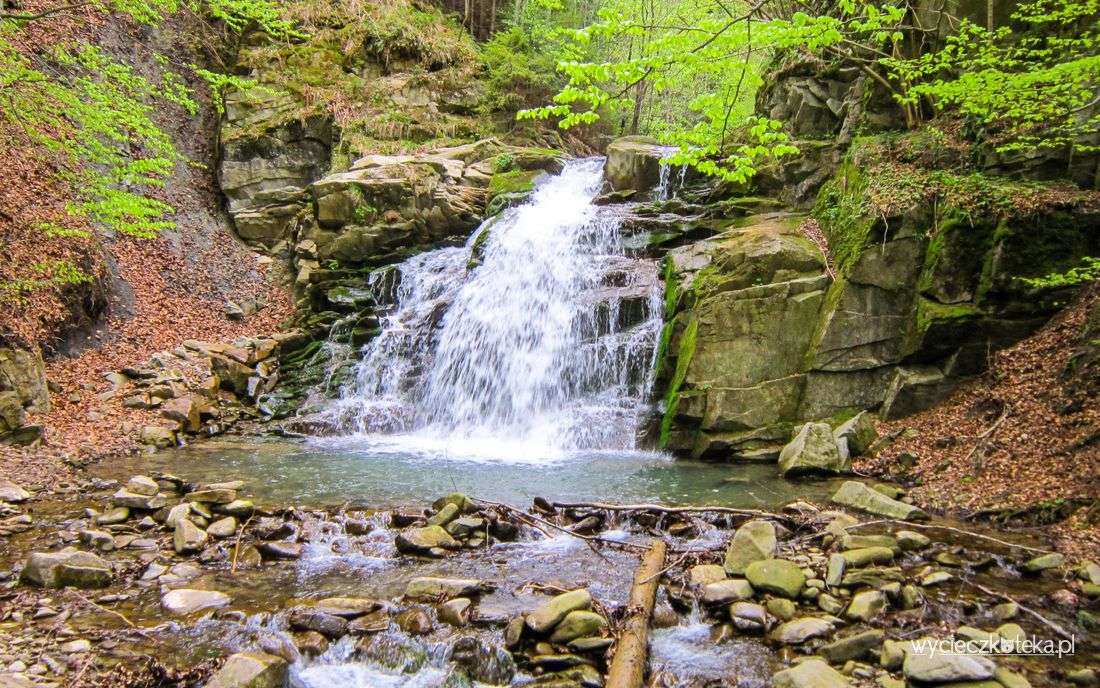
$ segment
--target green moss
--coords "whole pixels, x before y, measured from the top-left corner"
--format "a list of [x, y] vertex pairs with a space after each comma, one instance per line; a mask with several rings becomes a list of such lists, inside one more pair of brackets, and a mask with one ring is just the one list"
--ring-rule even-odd
[[675, 418], [680, 396], [680, 389], [685, 379], [696, 349], [696, 340], [698, 328], [698, 320], [692, 317], [688, 322], [681, 336], [676, 361], [676, 368], [671, 379], [665, 396], [666, 410], [662, 418], [657, 446], [662, 449], [666, 447]]
[[847, 281], [839, 274], [837, 278], [827, 289], [823, 303], [819, 313], [818, 320], [806, 351], [806, 358], [804, 363], [805, 369], [812, 369], [814, 360], [819, 346], [827, 330], [831, 316], [836, 310], [847, 286]]
[[496, 173], [491, 178], [488, 188], [490, 198], [507, 193], [525, 193], [533, 190], [535, 179], [544, 173], [540, 170], [512, 170], [512, 171]]
[[981, 309], [971, 304], [944, 304], [919, 296], [916, 306], [915, 323], [915, 332], [918, 342], [932, 327], [945, 326], [956, 326], [970, 320], [976, 320], [984, 314]]
[[819, 222], [826, 237], [834, 266], [840, 275], [847, 274], [863, 251], [876, 220], [867, 210], [864, 197], [868, 179], [848, 160], [840, 169], [835, 177], [824, 184], [819, 193], [812, 215]]

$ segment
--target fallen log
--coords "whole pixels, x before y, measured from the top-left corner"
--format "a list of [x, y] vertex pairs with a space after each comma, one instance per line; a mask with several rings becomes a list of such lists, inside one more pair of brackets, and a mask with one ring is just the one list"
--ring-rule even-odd
[[660, 574], [664, 567], [667, 545], [663, 540], [653, 540], [648, 552], [643, 554], [630, 591], [627, 613], [628, 617], [617, 641], [615, 653], [610, 666], [605, 688], [641, 688], [647, 660], [649, 626], [653, 611]]

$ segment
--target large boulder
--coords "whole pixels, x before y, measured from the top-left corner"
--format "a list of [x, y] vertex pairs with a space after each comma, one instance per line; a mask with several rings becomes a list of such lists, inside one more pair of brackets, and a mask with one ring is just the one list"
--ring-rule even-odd
[[285, 659], [264, 653], [254, 652], [232, 654], [228, 659], [206, 684], [206, 688], [283, 688], [287, 681], [288, 667]]
[[878, 434], [871, 413], [862, 410], [853, 417], [836, 428], [833, 432], [842, 458], [858, 457], [867, 453], [878, 438]]
[[832, 668], [824, 661], [817, 659], [809, 659], [773, 675], [771, 685], [775, 688], [847, 688], [849, 681], [844, 675]]
[[880, 516], [902, 520], [927, 520], [928, 515], [917, 507], [891, 498], [877, 491], [858, 481], [846, 481], [831, 498], [833, 502]]
[[744, 574], [746, 567], [753, 562], [771, 558], [776, 551], [777, 541], [775, 527], [770, 521], [758, 520], [753, 520], [745, 523], [735, 532], [734, 536], [726, 550], [723, 568], [727, 574]]
[[100, 588], [109, 585], [114, 577], [109, 563], [95, 554], [68, 548], [59, 552], [48, 553], [36, 552], [31, 554], [21, 573], [21, 580], [26, 583], [49, 588], [71, 587], [84, 588]]
[[658, 143], [654, 138], [645, 136], [627, 136], [614, 140], [607, 148], [607, 158], [604, 169], [605, 177], [614, 191], [634, 190], [640, 193], [656, 188], [660, 178], [661, 159], [670, 155], [671, 149]]
[[805, 575], [799, 566], [793, 562], [781, 559], [768, 559], [749, 564], [746, 568], [745, 574], [753, 589], [768, 592], [792, 599], [797, 599], [805, 584], [806, 580]]
[[850, 469], [850, 460], [841, 454], [831, 428], [827, 423], [811, 423], [804, 424], [792, 441], [783, 448], [779, 457], [779, 470], [781, 475], [786, 478], [811, 475], [847, 473]]

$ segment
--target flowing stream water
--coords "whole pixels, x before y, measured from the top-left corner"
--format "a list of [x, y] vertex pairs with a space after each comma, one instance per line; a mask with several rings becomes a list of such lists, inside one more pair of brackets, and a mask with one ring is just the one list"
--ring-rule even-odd
[[592, 203], [602, 184], [602, 159], [587, 159], [569, 162], [562, 173], [539, 184], [528, 201], [485, 222], [462, 247], [443, 248], [418, 255], [397, 266], [396, 274], [380, 273], [371, 285], [383, 308], [381, 333], [362, 348], [352, 377], [325, 411], [344, 446], [398, 447], [413, 452], [442, 452], [460, 457], [542, 462], [580, 451], [635, 450], [641, 430], [651, 418], [650, 394], [661, 319], [662, 290], [656, 262], [629, 256], [623, 246], [617, 211]]

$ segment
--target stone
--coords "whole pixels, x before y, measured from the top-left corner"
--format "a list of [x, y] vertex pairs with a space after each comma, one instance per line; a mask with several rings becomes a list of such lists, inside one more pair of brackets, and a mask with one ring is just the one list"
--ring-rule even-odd
[[107, 552], [115, 549], [115, 543], [114, 538], [111, 534], [104, 531], [96, 530], [83, 530], [78, 534], [82, 543], [92, 548], [100, 551]]
[[264, 653], [254, 652], [232, 654], [206, 684], [204, 688], [281, 688], [287, 683], [288, 667], [285, 659]]
[[199, 432], [202, 427], [200, 410], [202, 406], [194, 397], [187, 395], [167, 400], [160, 408], [162, 416], [170, 420], [178, 422], [183, 430], [193, 433]]
[[102, 514], [96, 516], [95, 521], [97, 525], [113, 525], [125, 522], [130, 517], [130, 510], [126, 507], [115, 507]]
[[347, 630], [352, 634], [367, 634], [376, 633], [387, 630], [390, 624], [390, 619], [388, 613], [384, 610], [378, 610], [359, 617], [349, 622]]
[[828, 562], [825, 581], [827, 586], [831, 588], [841, 585], [847, 566], [847, 559], [840, 553], [830, 555]]
[[767, 601], [766, 606], [767, 612], [781, 621], [787, 621], [793, 619], [797, 612], [797, 607], [794, 602], [785, 598], [772, 598]]
[[885, 547], [896, 554], [901, 550], [897, 540], [888, 535], [853, 535], [845, 532], [840, 539], [840, 548], [844, 550], [861, 549], [868, 547]]
[[321, 654], [329, 647], [329, 640], [315, 631], [305, 631], [303, 632], [295, 633], [293, 637], [294, 643], [297, 649], [301, 654], [309, 656], [315, 656]]
[[914, 531], [906, 530], [899, 530], [896, 534], [897, 542], [900, 548], [905, 551], [910, 551], [923, 549], [931, 544], [930, 538]]
[[219, 513], [234, 517], [239, 519], [250, 517], [255, 510], [254, 504], [252, 500], [242, 499], [237, 499], [227, 504], [218, 505], [216, 509]]
[[765, 608], [759, 604], [743, 601], [730, 604], [729, 615], [731, 621], [736, 628], [743, 631], [758, 632], [762, 631], [768, 626], [768, 617]]
[[31, 494], [25, 489], [13, 482], [5, 478], [0, 478], [0, 501], [11, 503], [21, 503], [31, 498]]
[[831, 501], [846, 506], [888, 518], [903, 520], [927, 520], [928, 515], [917, 507], [890, 498], [858, 481], [845, 481], [839, 490], [832, 496]]
[[781, 559], [769, 559], [767, 560], [754, 562], [747, 567], [745, 574], [753, 589], [769, 592], [793, 599], [798, 597], [805, 583], [806, 578], [800, 567], [792, 562]]
[[1087, 581], [1095, 585], [1100, 585], [1100, 564], [1090, 560], [1084, 560], [1081, 564], [1077, 572], [1080, 579]]
[[94, 554], [73, 549], [67, 549], [59, 552], [46, 553], [40, 552], [32, 553], [25, 564], [20, 576], [21, 581], [33, 585], [50, 588], [57, 588], [70, 586], [80, 588], [100, 588], [109, 585], [113, 578], [113, 573], [108, 562]]
[[469, 623], [472, 606], [472, 602], [469, 598], [459, 597], [445, 602], [439, 606], [437, 614], [441, 622], [457, 627], [464, 627]]
[[185, 497], [185, 501], [207, 504], [220, 505], [229, 504], [237, 500], [237, 493], [236, 489], [220, 488], [198, 490], [188, 493]]
[[910, 651], [905, 654], [902, 670], [907, 680], [928, 683], [946, 683], [962, 681], [973, 681], [989, 679], [994, 676], [995, 664], [983, 656], [957, 654], [944, 652], [924, 653]]
[[301, 557], [302, 550], [302, 546], [299, 542], [277, 541], [270, 541], [260, 543], [257, 548], [263, 557], [269, 559], [297, 559]]
[[425, 635], [429, 633], [433, 630], [432, 620], [425, 610], [418, 607], [414, 607], [403, 611], [395, 617], [395, 621], [400, 629], [411, 635]]
[[441, 599], [476, 596], [491, 589], [489, 585], [478, 579], [455, 579], [431, 577], [417, 577], [410, 580], [406, 587], [404, 595], [406, 599], [417, 601], [435, 601]]
[[705, 586], [726, 579], [726, 573], [722, 565], [711, 564], [700, 564], [692, 567], [689, 571], [688, 579], [691, 585], [696, 586]]
[[337, 638], [347, 633], [348, 621], [343, 618], [314, 607], [299, 606], [292, 608], [287, 616], [288, 623], [292, 629], [300, 631], [315, 631], [331, 639]]
[[841, 555], [845, 560], [847, 567], [861, 567], [873, 564], [887, 564], [892, 562], [894, 557], [893, 551], [887, 547], [876, 546], [874, 547], [867, 547], [845, 551]]
[[956, 387], [956, 380], [947, 376], [937, 366], [915, 366], [913, 367], [898, 367], [894, 378], [886, 392], [881, 411], [884, 420], [894, 420], [930, 408], [944, 399]]
[[445, 503], [439, 511], [432, 515], [427, 521], [427, 526], [444, 526], [454, 519], [458, 517], [460, 510], [459, 505], [454, 503]]
[[818, 596], [816, 600], [818, 607], [827, 613], [835, 616], [841, 614], [845, 608], [845, 603], [832, 595], [824, 593]]
[[805, 423], [792, 440], [781, 450], [778, 463], [780, 475], [787, 478], [811, 475], [822, 475], [850, 472], [850, 462], [848, 458], [842, 457], [831, 428], [827, 423], [812, 423]]
[[111, 501], [113, 505], [135, 509], [150, 511], [155, 511], [167, 506], [167, 498], [160, 494], [150, 496], [137, 494], [122, 488], [112, 495]]
[[211, 523], [206, 532], [212, 537], [219, 539], [223, 539], [231, 537], [236, 533], [238, 524], [234, 517], [230, 516]]
[[575, 610], [568, 613], [555, 627], [550, 637], [550, 643], [565, 644], [578, 638], [596, 636], [600, 634], [601, 630], [607, 627], [607, 621], [601, 615], [585, 610]]
[[176, 523], [173, 536], [173, 546], [176, 552], [180, 554], [192, 553], [200, 551], [206, 546], [208, 539], [207, 533], [193, 523], [187, 518], [180, 518]]
[[165, 593], [161, 599], [161, 605], [169, 613], [180, 616], [186, 616], [203, 610], [220, 608], [229, 605], [232, 599], [224, 593], [216, 591], [179, 588]]
[[1006, 623], [998, 627], [995, 631], [996, 634], [1007, 641], [1014, 643], [1020, 643], [1027, 639], [1027, 635], [1023, 628], [1019, 625], [1014, 623]]
[[835, 640], [819, 648], [818, 652], [832, 664], [841, 664], [850, 660], [857, 660], [873, 654], [877, 656], [884, 639], [884, 631], [873, 629]]
[[135, 475], [128, 480], [125, 489], [134, 494], [146, 496], [151, 496], [156, 495], [159, 490], [159, 486], [156, 481], [147, 476], [141, 475]]
[[784, 644], [799, 644], [813, 638], [824, 637], [832, 633], [835, 625], [823, 619], [812, 617], [803, 617], [786, 622], [780, 625], [772, 631], [771, 638], [777, 642]]
[[723, 568], [726, 573], [732, 575], [739, 575], [744, 573], [747, 566], [753, 562], [768, 559], [774, 555], [777, 545], [777, 539], [774, 525], [770, 521], [760, 520], [750, 520], [738, 528], [726, 550], [723, 564]]
[[62, 643], [59, 647], [60, 651], [65, 654], [78, 654], [90, 651], [91, 647], [91, 642], [86, 639], [77, 639]]
[[170, 508], [163, 524], [168, 528], [174, 529], [180, 520], [188, 519], [193, 511], [188, 503], [181, 503]]
[[1004, 688], [1031, 688], [1031, 682], [1023, 675], [1004, 667], [999, 666], [995, 669], [994, 678], [997, 683]]
[[378, 610], [384, 606], [382, 602], [371, 598], [359, 597], [332, 597], [323, 599], [316, 603], [313, 608], [322, 612], [345, 618], [354, 618]]
[[659, 144], [656, 139], [645, 136], [626, 136], [614, 140], [607, 147], [604, 174], [613, 191], [633, 190], [639, 192], [645, 192], [657, 187], [660, 176], [661, 159], [670, 154], [670, 150]]
[[1060, 553], [1050, 553], [1035, 557], [1025, 562], [1021, 568], [1025, 573], [1036, 574], [1046, 570], [1063, 566], [1065, 562], [1065, 557]]
[[845, 617], [851, 620], [867, 622], [876, 617], [883, 612], [886, 606], [886, 596], [879, 590], [864, 590], [855, 594], [845, 612]]
[[846, 688], [849, 684], [848, 679], [832, 668], [824, 661], [816, 659], [810, 659], [800, 663], [793, 667], [780, 671], [773, 675], [771, 683], [772, 688]]
[[878, 438], [878, 435], [872, 415], [865, 411], [861, 411], [852, 418], [838, 426], [833, 432], [842, 460], [861, 456], [867, 453]]
[[395, 539], [395, 544], [399, 552], [410, 554], [431, 554], [434, 549], [458, 549], [462, 547], [461, 543], [455, 539], [439, 525], [416, 528], [410, 528], [400, 532]]
[[1066, 672], [1065, 676], [1066, 680], [1078, 686], [1089, 688], [1100, 686], [1100, 674], [1096, 669], [1090, 668], [1083, 668]]
[[431, 508], [438, 513], [446, 504], [453, 504], [457, 506], [462, 513], [472, 513], [477, 511], [477, 506], [469, 497], [461, 493], [452, 493], [434, 501]]
[[924, 587], [930, 587], [942, 584], [954, 579], [953, 575], [945, 571], [937, 571], [930, 573], [921, 578], [920, 585]]
[[140, 430], [139, 437], [139, 441], [143, 444], [160, 448], [166, 448], [175, 446], [176, 442], [176, 432], [170, 428], [159, 426], [145, 426]]
[[11, 392], [17, 397], [21, 406], [31, 413], [47, 413], [50, 409], [50, 401], [44, 361], [38, 348], [32, 350], [4, 347], [0, 347], [0, 391]]
[[590, 593], [584, 589], [577, 589], [553, 597], [540, 605], [526, 617], [526, 627], [537, 633], [547, 633], [573, 611], [589, 609], [592, 601]]
[[995, 620], [1002, 622], [1018, 617], [1020, 609], [1019, 604], [1015, 602], [1005, 602], [992, 607], [991, 614]]

